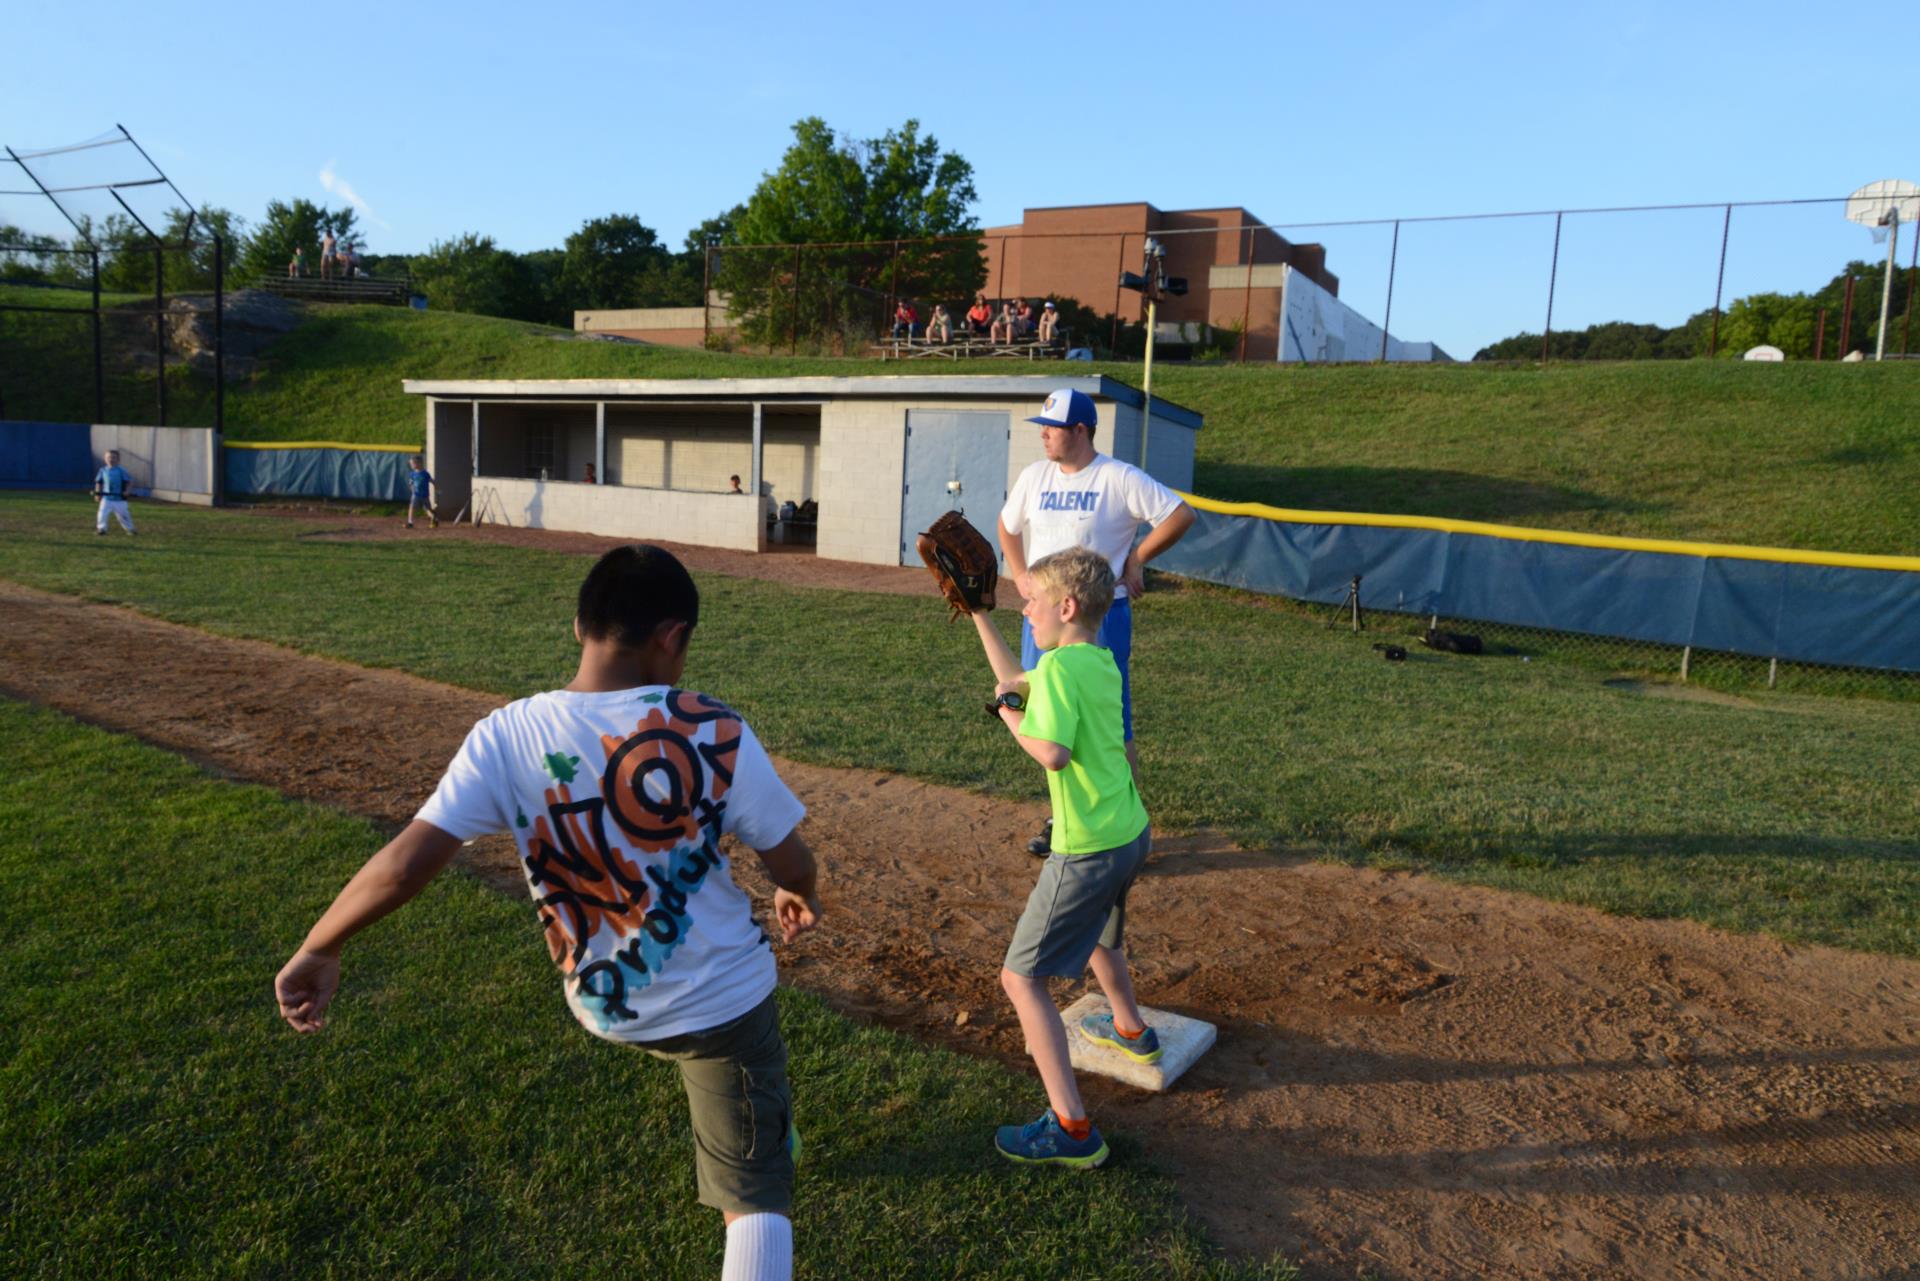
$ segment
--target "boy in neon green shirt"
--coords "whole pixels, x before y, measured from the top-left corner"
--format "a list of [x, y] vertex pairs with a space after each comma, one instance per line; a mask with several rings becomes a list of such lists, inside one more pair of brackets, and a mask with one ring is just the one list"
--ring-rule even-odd
[[1111, 564], [1092, 550], [1074, 547], [1043, 558], [1030, 567], [1034, 590], [1023, 611], [1042, 658], [1026, 673], [983, 611], [972, 615], [998, 682], [990, 711], [1006, 725], [1022, 748], [1046, 769], [1054, 820], [1052, 848], [1010, 943], [1001, 978], [1049, 1096], [1049, 1109], [1028, 1125], [999, 1127], [994, 1146], [1014, 1161], [1091, 1168], [1105, 1161], [1109, 1148], [1087, 1117], [1071, 1066], [1065, 1028], [1047, 990], [1048, 977], [1077, 978], [1090, 965], [1113, 1012], [1083, 1019], [1082, 1031], [1091, 1039], [1149, 1064], [1161, 1056], [1156, 1034], [1146, 1026], [1135, 1001], [1123, 946], [1126, 897], [1150, 850], [1149, 823], [1125, 753], [1119, 670], [1110, 652], [1092, 643], [1115, 592]]

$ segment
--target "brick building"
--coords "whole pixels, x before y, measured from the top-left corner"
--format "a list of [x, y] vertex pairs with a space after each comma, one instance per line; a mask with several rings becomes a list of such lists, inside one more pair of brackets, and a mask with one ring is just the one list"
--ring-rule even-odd
[[1292, 243], [1275, 232], [1256, 226], [1263, 221], [1242, 207], [1164, 211], [1144, 202], [1026, 209], [1021, 223], [985, 229], [988, 295], [992, 297], [1071, 298], [1097, 311], [1143, 322], [1146, 305], [1137, 293], [1118, 289], [1119, 273], [1140, 270], [1145, 239], [1156, 236], [1165, 249], [1167, 275], [1187, 278], [1188, 295], [1163, 301], [1158, 312], [1163, 337], [1173, 337], [1182, 323], [1248, 326], [1247, 359], [1271, 361], [1278, 357], [1283, 286], [1287, 268], [1298, 272], [1337, 298], [1340, 280], [1327, 270], [1324, 246]]

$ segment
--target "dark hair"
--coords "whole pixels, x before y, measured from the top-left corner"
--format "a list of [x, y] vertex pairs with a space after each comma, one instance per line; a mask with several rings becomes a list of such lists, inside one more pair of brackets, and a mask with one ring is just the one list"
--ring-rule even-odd
[[590, 570], [579, 590], [577, 614], [583, 638], [610, 641], [625, 648], [642, 646], [663, 621], [685, 621], [690, 628], [697, 623], [699, 602], [697, 587], [683, 565], [669, 552], [654, 545], [630, 545], [609, 550]]

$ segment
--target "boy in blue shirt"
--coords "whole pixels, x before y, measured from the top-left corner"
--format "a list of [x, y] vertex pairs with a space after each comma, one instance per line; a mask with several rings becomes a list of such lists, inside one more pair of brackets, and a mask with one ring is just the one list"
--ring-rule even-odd
[[1121, 677], [1112, 652], [1094, 643], [1102, 620], [1114, 599], [1115, 577], [1108, 559], [1089, 548], [1073, 547], [1042, 558], [1029, 567], [1033, 591], [1022, 609], [1041, 657], [1033, 670], [1025, 672], [984, 611], [972, 615], [999, 684], [988, 710], [1006, 725], [1021, 748], [1045, 768], [1054, 817], [1051, 851], [1015, 930], [1000, 976], [1048, 1094], [1049, 1109], [1028, 1125], [999, 1127], [995, 1149], [1014, 1162], [1092, 1168], [1106, 1161], [1109, 1149], [1086, 1115], [1069, 1058], [1066, 1030], [1047, 990], [1048, 977], [1077, 978], [1090, 965], [1112, 1011], [1082, 1020], [1082, 1034], [1143, 1064], [1158, 1061], [1162, 1051], [1135, 1000], [1123, 945], [1126, 898], [1150, 851], [1150, 827], [1127, 757], [1121, 708]]
[[119, 466], [119, 450], [108, 450], [105, 456], [106, 465], [97, 472], [93, 482], [93, 495], [98, 501], [96, 535], [103, 536], [108, 532], [109, 516], [116, 518], [128, 536], [133, 536], [135, 532], [127, 501], [132, 481], [129, 473]]
[[437, 529], [438, 521], [430, 500], [430, 488], [434, 483], [431, 474], [424, 469], [424, 458], [418, 455], [409, 457], [409, 503], [406, 526], [413, 529], [416, 506], [424, 510], [433, 528]]

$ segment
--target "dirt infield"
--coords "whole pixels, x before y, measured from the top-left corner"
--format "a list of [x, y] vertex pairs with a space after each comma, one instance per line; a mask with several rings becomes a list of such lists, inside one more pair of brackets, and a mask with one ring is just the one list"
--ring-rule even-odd
[[[1176, 1176], [1187, 1202], [1228, 1249], [1287, 1252], [1316, 1277], [1920, 1277], [1920, 964], [1727, 934], [1683, 923], [1634, 921], [1411, 875], [1357, 871], [1199, 837], [1161, 840], [1134, 903], [1129, 932], [1142, 998], [1219, 1023], [1221, 1043], [1171, 1095], [1150, 1098], [1093, 1083], [1088, 1094], [1102, 1127], [1133, 1139]], [[397, 825], [411, 815], [470, 724], [498, 700], [402, 675], [320, 660], [0, 583], [0, 689], [184, 753], [219, 771]], [[1020, 848], [1039, 810], [884, 774], [782, 764], [812, 813], [807, 831], [828, 866], [827, 921], [781, 957], [784, 978], [850, 1011], [965, 1050], [1019, 1060], [1019, 1034], [994, 978], [1035, 867]], [[525, 893], [505, 838], [469, 850], [474, 867], [504, 891]], [[767, 557], [761, 567], [799, 568], [811, 558]], [[756, 868], [741, 877], [765, 900]]]

